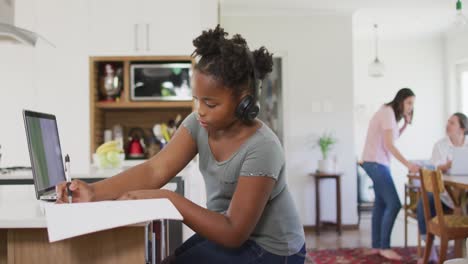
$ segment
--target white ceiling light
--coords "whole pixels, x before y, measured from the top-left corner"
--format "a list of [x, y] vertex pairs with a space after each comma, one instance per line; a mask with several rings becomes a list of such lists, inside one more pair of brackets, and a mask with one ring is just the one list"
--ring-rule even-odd
[[457, 0], [456, 7], [456, 14], [454, 22], [454, 25], [456, 28], [460, 28], [465, 27], [468, 23], [468, 19], [463, 13], [462, 8], [462, 4], [461, 0]]
[[377, 78], [384, 76], [385, 66], [380, 60], [378, 56], [378, 25], [374, 23], [374, 37], [375, 53], [375, 57], [369, 66], [369, 76]]

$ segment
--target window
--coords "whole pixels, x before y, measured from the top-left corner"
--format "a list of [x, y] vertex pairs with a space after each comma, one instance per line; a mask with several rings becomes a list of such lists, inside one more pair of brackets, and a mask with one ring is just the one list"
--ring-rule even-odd
[[463, 112], [464, 113], [468, 113], [468, 64], [463, 64], [458, 67], [457, 74], [458, 84], [461, 97], [461, 108]]
[[460, 73], [460, 83], [462, 91], [462, 100], [463, 100], [462, 104], [462, 108], [464, 113], [468, 113], [468, 71], [464, 71]]

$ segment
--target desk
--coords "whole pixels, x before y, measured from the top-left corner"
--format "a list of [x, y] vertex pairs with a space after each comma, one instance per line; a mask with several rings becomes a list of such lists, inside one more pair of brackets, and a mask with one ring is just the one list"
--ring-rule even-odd
[[[0, 264], [29, 263], [63, 263], [67, 264], [84, 263], [145, 263], [150, 260], [150, 256], [155, 256], [156, 246], [153, 233], [152, 226], [148, 223], [117, 228], [86, 235], [53, 243], [49, 243], [48, 239], [46, 221], [40, 203], [36, 199], [33, 185], [0, 185]], [[164, 249], [160, 251], [163, 258], [167, 251], [167, 245], [162, 243], [167, 242], [167, 224], [162, 224], [163, 230], [161, 234], [161, 245], [156, 245]], [[151, 241], [152, 251], [148, 250]]]
[[320, 180], [325, 179], [334, 179], [336, 184], [336, 216], [337, 214], [336, 223], [336, 228], [339, 235], [341, 236], [342, 229], [341, 212], [341, 182], [340, 184], [342, 174], [337, 173], [335, 174], [313, 173], [309, 175], [315, 177], [316, 208], [316, 234], [320, 236], [320, 227], [321, 223], [320, 214]]
[[[168, 220], [165, 226], [169, 235], [167, 245], [168, 254], [172, 254], [176, 248], [180, 246], [184, 240], [191, 236], [192, 231], [187, 227], [183, 225], [180, 221], [176, 221]], [[73, 179], [79, 179], [89, 183], [95, 182], [111, 177], [131, 167], [124, 167], [120, 169], [98, 169], [91, 165], [85, 172], [71, 175]], [[0, 186], [23, 185], [32, 185], [33, 183], [32, 170], [19, 170], [5, 174], [0, 174]], [[185, 168], [165, 186], [163, 188], [173, 191], [183, 196], [187, 197], [185, 185], [186, 184], [185, 179], [191, 178], [193, 168], [197, 168], [196, 163], [192, 162]], [[18, 188], [19, 191], [35, 193], [33, 188], [32, 190], [23, 188]]]

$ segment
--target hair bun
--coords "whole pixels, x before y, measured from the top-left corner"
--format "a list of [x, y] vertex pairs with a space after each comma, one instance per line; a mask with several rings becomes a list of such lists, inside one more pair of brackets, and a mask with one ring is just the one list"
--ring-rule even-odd
[[272, 71], [273, 63], [273, 54], [268, 52], [268, 50], [263, 46], [258, 49], [254, 51], [253, 52], [254, 61], [255, 65], [254, 65], [256, 69], [258, 74], [257, 78], [262, 79], [264, 79], [266, 75]]
[[205, 74], [208, 74], [220, 82], [225, 86], [231, 88], [235, 94], [239, 94], [249, 88], [252, 78], [252, 73], [255, 68], [258, 79], [264, 79], [267, 74], [272, 71], [273, 62], [271, 52], [270, 54], [264, 46], [252, 52], [250, 59], [250, 51], [246, 41], [241, 35], [237, 34], [233, 35], [229, 38], [227, 33], [218, 25], [216, 28], [203, 31], [202, 34], [192, 41], [195, 49], [191, 57], [200, 57], [194, 68]]
[[221, 50], [220, 47], [222, 46], [221, 43], [225, 41], [225, 38], [228, 34], [218, 25], [215, 29], [211, 29], [207, 31], [205, 29], [202, 34], [193, 40], [193, 45], [195, 46], [194, 55], [205, 56], [220, 54]]

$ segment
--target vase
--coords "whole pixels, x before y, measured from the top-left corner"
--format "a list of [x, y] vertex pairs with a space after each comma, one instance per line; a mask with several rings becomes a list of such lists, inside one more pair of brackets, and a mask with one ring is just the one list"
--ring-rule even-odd
[[335, 171], [333, 160], [329, 159], [324, 159], [326, 160], [319, 160], [318, 163], [318, 171], [322, 173], [330, 173], [330, 174], [335, 172], [334, 169]]

